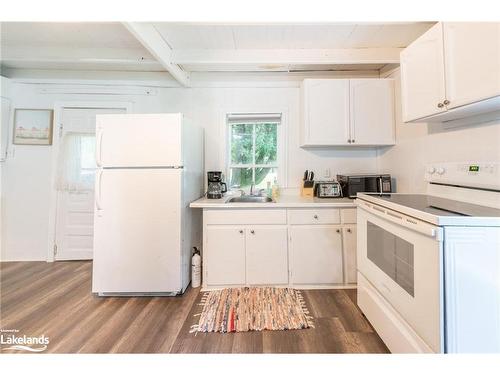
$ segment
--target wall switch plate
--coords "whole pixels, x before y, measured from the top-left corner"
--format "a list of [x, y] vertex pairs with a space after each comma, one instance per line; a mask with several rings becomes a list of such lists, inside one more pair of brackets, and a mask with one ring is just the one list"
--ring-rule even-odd
[[324, 171], [324, 176], [322, 177], [326, 178], [330, 178], [331, 174], [330, 173], [330, 169], [328, 168], [327, 167]]

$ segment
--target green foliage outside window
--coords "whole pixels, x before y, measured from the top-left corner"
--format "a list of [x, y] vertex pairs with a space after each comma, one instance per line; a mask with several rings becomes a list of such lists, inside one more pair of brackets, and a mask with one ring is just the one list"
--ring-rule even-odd
[[231, 142], [230, 159], [231, 169], [230, 186], [238, 185], [242, 188], [250, 186], [253, 183], [258, 186], [276, 174], [277, 155], [277, 123], [243, 123], [241, 124], [232, 124], [230, 130]]

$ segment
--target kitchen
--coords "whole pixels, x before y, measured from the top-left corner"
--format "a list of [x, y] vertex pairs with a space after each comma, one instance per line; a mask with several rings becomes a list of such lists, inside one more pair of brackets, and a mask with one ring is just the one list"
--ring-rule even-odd
[[[54, 353], [500, 353], [499, 249], [500, 245], [500, 22], [439, 22], [295, 24], [222, 24], [151, 22], [36, 23], [2, 22], [2, 115], [1, 210], [2, 330], [18, 330], [20, 335], [49, 336], [51, 341], [34, 349]], [[20, 124], [35, 120], [47, 123], [47, 135], [35, 135]], [[63, 57], [75, 53], [74, 61]]]

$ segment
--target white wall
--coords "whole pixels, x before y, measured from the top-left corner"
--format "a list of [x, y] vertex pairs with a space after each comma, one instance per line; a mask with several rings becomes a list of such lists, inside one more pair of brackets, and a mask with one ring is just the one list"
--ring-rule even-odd
[[[40, 93], [40, 89], [47, 87], [64, 87], [56, 85], [21, 83], [12, 81], [12, 108], [54, 108], [55, 102], [66, 101], [80, 101], [84, 102], [105, 101], [133, 101], [133, 113], [185, 112], [205, 128], [205, 169], [225, 170], [223, 137], [224, 131], [224, 113], [242, 111], [285, 111], [287, 131], [286, 146], [287, 179], [280, 184], [298, 188], [305, 169], [313, 169], [320, 178], [325, 168], [329, 168], [333, 177], [338, 173], [375, 172], [377, 167], [377, 152], [373, 149], [348, 150], [344, 149], [328, 150], [304, 150], [299, 147], [299, 80], [292, 82], [284, 82], [278, 79], [276, 83], [263, 82], [258, 85], [263, 87], [248, 87], [251, 83], [235, 82], [233, 88], [229, 79], [218, 85], [211, 82], [205, 86], [188, 89], [178, 88], [156, 88], [157, 94], [153, 96], [139, 95], [94, 95], [72, 94], [48, 94]], [[3, 244], [0, 256], [0, 260], [46, 260], [50, 241], [48, 223], [50, 209], [55, 203], [50, 200], [52, 165], [52, 148], [48, 146], [11, 146], [11, 156], [5, 163], [2, 173], [2, 186], [4, 197], [4, 211], [2, 224]], [[72, 87], [65, 81], [64, 88]]]
[[378, 151], [378, 165], [381, 172], [391, 173], [396, 179], [398, 193], [422, 193], [426, 191], [426, 184], [424, 180], [425, 165], [429, 163], [447, 161], [453, 162], [470, 161], [493, 161], [500, 162], [500, 121], [447, 129], [440, 124], [406, 124], [402, 122], [400, 96], [400, 72], [398, 68], [388, 76], [395, 79], [396, 89], [396, 136], [397, 142], [395, 146]]

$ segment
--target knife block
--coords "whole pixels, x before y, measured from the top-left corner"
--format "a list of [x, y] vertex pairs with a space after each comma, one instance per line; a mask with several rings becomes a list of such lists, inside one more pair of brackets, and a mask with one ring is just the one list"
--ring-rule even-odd
[[302, 197], [311, 197], [311, 199], [314, 195], [314, 191], [313, 187], [306, 187], [302, 186], [301, 189], [300, 193]]

